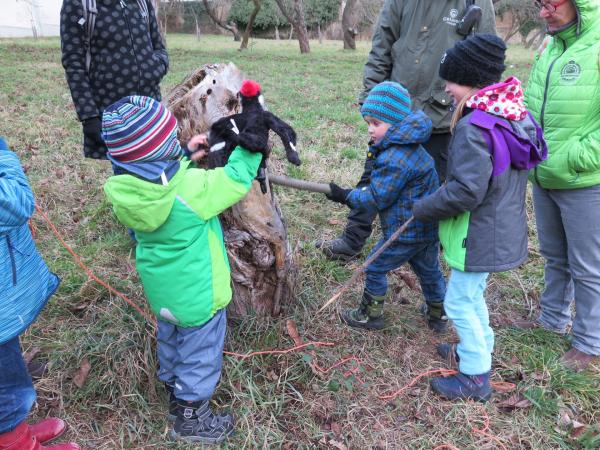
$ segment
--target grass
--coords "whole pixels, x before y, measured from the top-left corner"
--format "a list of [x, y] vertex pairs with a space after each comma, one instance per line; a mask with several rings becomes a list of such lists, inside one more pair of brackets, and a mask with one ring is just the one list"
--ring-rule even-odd
[[[543, 260], [534, 250], [528, 263], [517, 271], [491, 276], [487, 294], [491, 317], [497, 333], [493, 379], [516, 382], [518, 393], [532, 402], [532, 407], [505, 413], [497, 405], [511, 394], [499, 394], [488, 405], [438, 400], [423, 379], [390, 403], [376, 397], [405, 385], [424, 371], [444, 367], [432, 350], [439, 338], [427, 331], [416, 309], [420, 298], [395, 277], [390, 280], [394, 300], [386, 306], [390, 326], [380, 333], [360, 333], [339, 325], [335, 311], [316, 317], [316, 309], [349, 277], [356, 263], [345, 266], [325, 260], [313, 246], [314, 237], [332, 237], [338, 234], [348, 212], [317, 195], [276, 188], [300, 269], [296, 298], [287, 304], [281, 317], [266, 320], [249, 317], [229, 327], [226, 349], [241, 352], [293, 346], [283, 329], [286, 318], [295, 320], [304, 339], [336, 342], [336, 346], [280, 356], [267, 355], [244, 360], [226, 356], [222, 380], [214, 399], [215, 406], [233, 409], [237, 418], [237, 433], [223, 448], [282, 449], [425, 449], [447, 444], [464, 449], [501, 448], [491, 437], [475, 432], [489, 416], [489, 432], [508, 448], [598, 448], [600, 370], [596, 367], [584, 374], [569, 373], [556, 362], [569, 345], [567, 339], [541, 330], [518, 331], [503, 326], [509, 318], [535, 316], [542, 284]], [[152, 331], [132, 308], [89, 280], [36, 215], [37, 242], [48, 263], [62, 278], [61, 288], [23, 339], [24, 349], [41, 348], [41, 357], [50, 361], [50, 374], [37, 382], [38, 402], [34, 416], [61, 415], [72, 426], [68, 436], [86, 448], [171, 449], [189, 447], [166, 443], [166, 398], [155, 378], [156, 364]], [[6, 135], [27, 170], [38, 202], [94, 272], [142, 306], [144, 301], [127, 232], [117, 224], [102, 193], [102, 184], [111, 171], [106, 163], [81, 158], [80, 132], [62, 70], [58, 39], [0, 40], [0, 135]], [[292, 124], [299, 134], [304, 165], [288, 173], [315, 181], [335, 181], [343, 186], [355, 183], [361, 171], [366, 142], [366, 128], [355, 105], [369, 44], [362, 42], [356, 52], [342, 51], [340, 42], [312, 43], [312, 54], [300, 56], [296, 42], [253, 40], [248, 51], [241, 53], [229, 38], [205, 36], [198, 42], [193, 37], [172, 35], [167, 38], [172, 67], [163, 84], [163, 93], [179, 82], [191, 69], [208, 62], [232, 61], [262, 84], [271, 110]], [[526, 81], [533, 54], [519, 47], [509, 49], [508, 72]], [[588, 428], [579, 435], [556, 425], [564, 410]], [[323, 375], [314, 375], [309, 363], [315, 362], [325, 369], [351, 354], [360, 360], [360, 366], [350, 362]], [[84, 386], [78, 389], [71, 379], [85, 357], [93, 367]], [[357, 285], [341, 299], [339, 308], [355, 304], [361, 288]], [[531, 248], [537, 248], [530, 200]]]

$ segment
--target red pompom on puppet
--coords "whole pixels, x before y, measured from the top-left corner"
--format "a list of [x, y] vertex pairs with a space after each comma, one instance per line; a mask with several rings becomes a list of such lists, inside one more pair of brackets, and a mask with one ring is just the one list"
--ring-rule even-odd
[[[209, 165], [213, 167], [225, 165], [232, 151], [239, 145], [251, 151], [262, 153], [264, 157], [261, 169], [264, 177], [265, 160], [269, 155], [268, 140], [269, 130], [273, 130], [281, 139], [285, 149], [287, 160], [295, 165], [300, 165], [301, 161], [296, 148], [296, 134], [293, 128], [285, 122], [265, 109], [260, 84], [252, 80], [244, 80], [239, 91], [241, 103], [241, 112], [220, 119], [212, 125], [208, 138], [209, 152]], [[266, 192], [264, 181], [261, 185], [262, 191]], [[261, 176], [259, 171], [259, 182]]]

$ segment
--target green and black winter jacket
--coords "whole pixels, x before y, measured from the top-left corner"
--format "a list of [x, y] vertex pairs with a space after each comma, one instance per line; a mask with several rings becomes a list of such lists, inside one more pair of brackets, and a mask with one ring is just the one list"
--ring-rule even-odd
[[[456, 28], [467, 6], [467, 0], [434, 1], [430, 0], [386, 0], [379, 17], [374, 33], [371, 50], [364, 71], [364, 91], [359, 98], [361, 102], [375, 85], [387, 80], [399, 82], [409, 90], [413, 103], [413, 110], [423, 110], [433, 121], [433, 133], [448, 133], [450, 124], [452, 99], [444, 92], [444, 82], [438, 75], [439, 64], [444, 52], [464, 37], [456, 33]], [[476, 31], [496, 34], [495, 17], [492, 0], [477, 0], [473, 3], [483, 9], [483, 15]]]
[[256, 175], [262, 156], [237, 146], [224, 167], [208, 170], [192, 167], [189, 160], [185, 158], [181, 161], [179, 169], [166, 184], [157, 184], [129, 174], [111, 176], [103, 187], [119, 221], [134, 230], [138, 242], [136, 248], [136, 267], [152, 310], [160, 319], [184, 327], [200, 326], [210, 320], [217, 311], [227, 306], [232, 296], [229, 264], [218, 214], [243, 198], [248, 192]]
[[527, 106], [543, 129], [549, 151], [547, 160], [530, 172], [530, 180], [544, 188], [551, 189], [572, 189], [589, 187], [600, 184], [600, 0], [573, 0], [578, 12], [577, 22], [570, 27], [555, 34], [543, 53], [537, 56], [529, 80], [525, 95]]

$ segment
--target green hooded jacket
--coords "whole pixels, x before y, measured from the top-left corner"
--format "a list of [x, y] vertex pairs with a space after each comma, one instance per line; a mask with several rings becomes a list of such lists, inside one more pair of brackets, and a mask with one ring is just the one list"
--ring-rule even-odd
[[[364, 90], [358, 100], [362, 102], [373, 87], [381, 82], [389, 80], [401, 83], [409, 91], [413, 105], [413, 110], [422, 110], [433, 120], [433, 133], [448, 133], [450, 128], [452, 99], [444, 90], [445, 83], [438, 75], [440, 61], [446, 50], [465, 37], [455, 32], [467, 6], [467, 0], [386, 0], [382, 9], [373, 35], [372, 46], [364, 71]], [[482, 17], [475, 31], [485, 33], [496, 33], [494, 8], [491, 0], [475, 0], [474, 4], [482, 9]]]
[[599, 64], [600, 42], [600, 0], [573, 0], [578, 12], [577, 22], [570, 27], [555, 34], [542, 54], [537, 56], [529, 80], [525, 95], [527, 106], [543, 129], [549, 152], [547, 159], [530, 172], [530, 180], [544, 188], [551, 189], [569, 189], [582, 188], [600, 184], [600, 77]]
[[109, 177], [104, 187], [105, 192], [119, 221], [134, 230], [138, 242], [136, 249], [136, 267], [152, 310], [160, 319], [184, 327], [200, 326], [210, 320], [217, 311], [227, 306], [232, 296], [229, 265], [218, 214], [243, 198], [250, 189], [263, 155], [237, 147], [231, 155], [225, 167], [209, 170], [191, 167], [188, 159], [182, 159], [179, 169], [166, 185], [153, 183], [128, 174]]

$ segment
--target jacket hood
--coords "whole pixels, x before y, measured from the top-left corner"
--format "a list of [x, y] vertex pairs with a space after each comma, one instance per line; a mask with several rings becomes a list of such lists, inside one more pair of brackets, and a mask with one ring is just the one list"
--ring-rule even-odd
[[153, 183], [129, 174], [112, 176], [106, 182], [104, 188], [106, 194], [111, 203], [118, 218], [124, 225], [138, 231], [151, 232], [162, 226], [169, 216], [174, 202], [178, 193], [178, 186], [182, 181], [190, 160], [181, 160], [179, 170], [166, 184]]
[[530, 170], [547, 158], [548, 151], [541, 127], [537, 124], [531, 115], [527, 113], [524, 119], [517, 121], [507, 121], [480, 110], [475, 110], [469, 117], [469, 122], [486, 131], [483, 136], [492, 155], [493, 167], [493, 176], [498, 176], [511, 166], [519, 170]]
[[527, 115], [527, 111], [524, 104], [524, 99], [522, 85], [520, 81], [515, 77], [510, 77], [505, 81], [488, 86], [480, 90], [468, 99], [465, 106], [472, 109], [478, 109], [486, 112], [490, 114], [504, 118], [508, 120], [523, 120]]
[[593, 27], [597, 25], [600, 18], [600, 11], [599, 4], [598, 0], [573, 0], [578, 12], [578, 27], [581, 32], [584, 32]]
[[391, 126], [381, 141], [373, 146], [374, 149], [381, 149], [391, 145], [402, 145], [419, 144], [427, 141], [431, 135], [432, 129], [432, 121], [423, 111], [418, 110], [408, 115], [400, 122]]
[[547, 31], [549, 35], [556, 35], [565, 40], [578, 37], [582, 33], [594, 27], [600, 18], [599, 6], [597, 0], [571, 0], [575, 5], [577, 12], [577, 16], [574, 22], [566, 25], [562, 28], [551, 32]]

